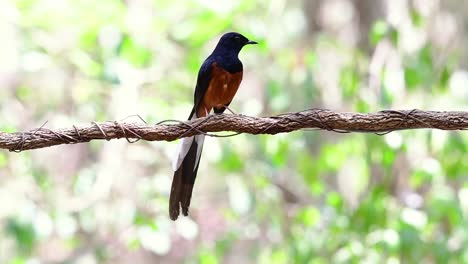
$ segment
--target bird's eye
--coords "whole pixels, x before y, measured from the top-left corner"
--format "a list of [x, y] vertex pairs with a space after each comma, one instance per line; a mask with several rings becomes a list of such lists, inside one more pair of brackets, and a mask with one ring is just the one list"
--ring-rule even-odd
[[235, 39], [239, 40], [240, 38], [240, 36], [235, 36]]

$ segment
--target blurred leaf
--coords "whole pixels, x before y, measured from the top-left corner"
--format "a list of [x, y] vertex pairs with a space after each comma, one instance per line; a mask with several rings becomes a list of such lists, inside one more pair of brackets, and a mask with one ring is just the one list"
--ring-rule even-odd
[[359, 232], [368, 232], [374, 228], [381, 227], [385, 227], [388, 220], [387, 214], [388, 202], [386, 189], [382, 186], [375, 186], [371, 191], [361, 202], [359, 206], [351, 218], [353, 225]]
[[6, 154], [0, 152], [0, 168], [5, 167], [7, 163], [7, 158]]
[[394, 46], [398, 46], [400, 36], [398, 30], [397, 30], [394, 28], [393, 27], [390, 31], [389, 36], [390, 34], [390, 39], [392, 43]]
[[356, 111], [364, 113], [366, 113], [370, 111], [370, 107], [368, 103], [365, 101], [360, 99], [360, 100], [357, 101], [355, 107]]
[[318, 178], [318, 171], [320, 163], [316, 161], [311, 157], [309, 153], [303, 152], [298, 155], [296, 166], [295, 166], [300, 174], [304, 179], [308, 186], [311, 192], [317, 195], [321, 195], [322, 188], [318, 189], [317, 190], [316, 186], [321, 184]]
[[327, 204], [333, 206], [335, 209], [340, 210], [343, 208], [343, 200], [342, 196], [335, 192], [329, 192], [326, 198]]
[[283, 250], [276, 250], [272, 253], [271, 258], [271, 262], [269, 263], [278, 264], [288, 263], [288, 257], [285, 251]]
[[290, 99], [288, 95], [279, 82], [275, 81], [270, 81], [267, 86], [267, 95], [269, 99], [270, 103], [270, 107], [275, 111], [281, 111], [287, 107], [290, 103]]
[[77, 52], [79, 51], [72, 53], [70, 57], [71, 62], [75, 64], [80, 70], [82, 72], [92, 77], [97, 77], [101, 75], [103, 70], [101, 65], [97, 62], [92, 59], [89, 55], [83, 52]]
[[419, 232], [412, 226], [408, 225], [404, 223], [400, 223], [399, 233], [401, 246], [401, 252], [406, 259], [412, 261], [412, 262], [416, 261], [421, 260], [422, 255], [425, 250], [417, 245], [421, 245], [423, 244], [419, 235]]
[[215, 252], [217, 257], [218, 256], [224, 256], [232, 246], [234, 241], [238, 239], [239, 239], [238, 234], [238, 233], [231, 232], [229, 233], [221, 239], [216, 241]]
[[279, 168], [285, 165], [288, 159], [289, 155], [288, 156], [289, 150], [289, 143], [290, 139], [286, 136], [287, 137], [282, 137], [278, 136], [276, 137], [268, 137], [267, 141], [266, 142], [266, 148], [268, 156], [271, 157], [272, 165], [273, 163], [274, 167]]
[[156, 221], [151, 217], [140, 212], [136, 214], [135, 214], [133, 222], [136, 226], [148, 226], [154, 231], [158, 231], [158, 227]]
[[389, 166], [388, 167], [393, 165], [396, 157], [396, 151], [391, 149], [392, 148], [384, 148], [384, 149], [380, 151], [383, 151], [382, 161], [382, 165], [387, 166]]
[[422, 78], [416, 68], [411, 68], [407, 67], [406, 69], [405, 67], [405, 80], [406, 86], [410, 88], [414, 88], [422, 83]]
[[15, 240], [17, 245], [23, 254], [29, 254], [33, 249], [35, 245], [36, 241], [36, 235], [34, 231], [34, 228], [31, 223], [24, 222], [17, 219], [9, 219], [6, 226], [6, 230]]
[[448, 220], [446, 227], [450, 229], [461, 224], [463, 217], [462, 213], [460, 209], [459, 205], [451, 193], [447, 190], [446, 191], [442, 191], [436, 194], [434, 198], [428, 202], [429, 214], [430, 218], [434, 221], [441, 223]]
[[435, 255], [436, 259], [436, 263], [447, 263], [451, 261], [448, 261], [454, 254], [453, 250], [451, 250], [447, 247], [448, 243], [447, 242], [449, 241], [440, 240], [440, 239], [431, 247], [432, 249], [432, 253]]
[[244, 160], [243, 162], [241, 155], [238, 153], [234, 151], [237, 151], [233, 148], [229, 146], [225, 145], [223, 145], [223, 150], [222, 154], [223, 156], [221, 160], [221, 167], [226, 171], [233, 172], [240, 171], [244, 166]]
[[381, 41], [388, 33], [389, 32], [389, 28], [388, 24], [384, 21], [382, 20], [378, 20], [378, 21], [374, 23], [370, 31], [370, 36], [369, 36], [371, 44], [374, 45], [375, 45]]
[[300, 222], [306, 226], [311, 227], [315, 226], [319, 221], [320, 219], [320, 213], [317, 209], [313, 207], [308, 207], [310, 208], [305, 208], [298, 212], [297, 216], [296, 217]]
[[413, 23], [416, 27], [421, 27], [423, 25], [424, 19], [422, 15], [416, 10], [415, 9], [411, 9], [410, 13], [411, 19]]
[[305, 57], [306, 64], [311, 68], [313, 68], [317, 66], [317, 61], [318, 61], [316, 53], [312, 51], [308, 51]]
[[323, 166], [323, 168], [327, 171], [338, 171], [338, 170], [344, 163], [347, 157], [346, 149], [344, 146], [343, 148], [341, 144], [336, 144], [332, 145], [331, 144], [327, 145], [322, 146], [322, 152], [320, 156], [319, 157], [319, 164]]
[[423, 186], [423, 184], [427, 184], [431, 183], [432, 179], [432, 175], [426, 171], [424, 170], [418, 170], [411, 174], [410, 181], [410, 183], [413, 188], [419, 188]]
[[7, 263], [10, 264], [27, 264], [27, 263], [26, 259], [18, 257], [14, 259]]
[[199, 256], [199, 258], [200, 264], [215, 264], [219, 263], [215, 255], [208, 251], [202, 251]]
[[143, 67], [148, 65], [152, 58], [152, 52], [142, 45], [138, 43], [129, 36], [124, 36], [121, 44], [119, 48], [119, 52], [122, 57], [132, 64], [137, 67]]
[[357, 92], [360, 85], [360, 77], [358, 72], [357, 71], [356, 67], [345, 67], [341, 69], [340, 80], [340, 85], [342, 88], [342, 92], [345, 98], [354, 97], [355, 97]]
[[140, 248], [141, 246], [140, 240], [136, 238], [134, 239], [132, 239], [127, 245], [127, 247], [131, 250], [136, 250]]
[[35, 170], [34, 169], [33, 174], [34, 179], [38, 185], [39, 186], [40, 186], [42, 190], [47, 191], [47, 189], [51, 188], [51, 183], [49, 178], [46, 172], [41, 170]]
[[30, 100], [30, 99], [32, 95], [32, 91], [30, 87], [22, 86], [20, 87], [18, 87], [16, 91], [16, 96], [22, 101], [26, 101]]
[[[453, 56], [449, 56], [448, 58], [444, 60], [444, 62], [442, 66], [439, 65], [439, 63], [436, 63], [436, 69], [441, 72], [436, 72], [439, 76], [438, 82], [438, 86], [442, 91], [446, 91], [449, 87], [449, 82], [452, 75], [455, 71], [457, 66], [456, 65], [456, 58]], [[442, 67], [442, 69], [438, 68]]]
[[434, 68], [432, 54], [432, 48], [428, 45], [419, 51], [416, 57], [411, 58], [411, 63], [405, 66], [405, 82], [408, 88], [414, 88], [418, 86], [425, 86], [429, 89], [433, 84], [435, 80]]

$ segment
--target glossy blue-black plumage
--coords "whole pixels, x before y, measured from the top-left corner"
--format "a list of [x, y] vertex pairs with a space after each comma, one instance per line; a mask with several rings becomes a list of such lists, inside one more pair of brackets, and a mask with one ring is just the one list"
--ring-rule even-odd
[[212, 77], [212, 68], [214, 64], [231, 73], [236, 73], [243, 70], [242, 62], [239, 60], [238, 55], [240, 51], [245, 45], [258, 43], [249, 40], [241, 34], [235, 32], [231, 32], [223, 35], [211, 55], [205, 60], [200, 69], [198, 74], [197, 83], [195, 88], [194, 101], [194, 107], [189, 118], [190, 119], [196, 111], [208, 87]]

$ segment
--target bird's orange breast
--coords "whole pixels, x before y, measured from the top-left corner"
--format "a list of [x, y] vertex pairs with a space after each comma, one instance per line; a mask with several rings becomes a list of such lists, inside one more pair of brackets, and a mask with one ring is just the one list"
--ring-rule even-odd
[[213, 108], [221, 108], [225, 106], [231, 102], [237, 91], [242, 80], [243, 75], [242, 71], [235, 73], [231, 73], [221, 68], [215, 63], [212, 67], [212, 77], [207, 89], [197, 111], [197, 116], [200, 117], [206, 116]]

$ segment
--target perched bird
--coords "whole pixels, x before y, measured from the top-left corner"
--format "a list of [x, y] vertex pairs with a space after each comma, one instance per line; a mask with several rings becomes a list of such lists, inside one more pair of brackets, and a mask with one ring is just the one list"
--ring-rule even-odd
[[[243, 66], [238, 57], [239, 52], [245, 45], [258, 43], [248, 39], [239, 33], [231, 32], [223, 35], [211, 55], [203, 63], [199, 71], [194, 94], [194, 105], [188, 119], [193, 119], [207, 116], [213, 108], [215, 114], [222, 114], [231, 102], [237, 91], [243, 76]], [[187, 216], [191, 199], [193, 187], [196, 177], [202, 151], [204, 139], [204, 134], [191, 137], [183, 138], [179, 145], [177, 156], [173, 164], [174, 173], [171, 190], [169, 204], [169, 213], [171, 220], [177, 220], [181, 207], [183, 215]]]

